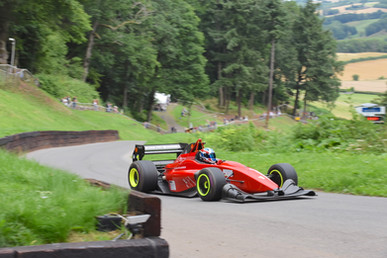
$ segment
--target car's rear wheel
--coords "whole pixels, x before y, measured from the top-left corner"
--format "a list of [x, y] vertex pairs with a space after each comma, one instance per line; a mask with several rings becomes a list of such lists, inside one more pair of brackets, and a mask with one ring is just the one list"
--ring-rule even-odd
[[280, 187], [282, 187], [285, 181], [289, 179], [293, 180], [297, 186], [298, 184], [298, 177], [296, 172], [293, 166], [287, 163], [280, 163], [273, 165], [269, 168], [267, 176], [269, 178], [274, 182]]
[[222, 171], [218, 168], [214, 168], [205, 168], [201, 170], [197, 176], [197, 180], [196, 184], [198, 193], [201, 199], [205, 201], [217, 201], [221, 199], [223, 186], [226, 184], [226, 180]]
[[128, 181], [131, 188], [132, 189], [143, 192], [149, 192], [155, 190], [157, 186], [158, 176], [158, 172], [155, 166], [151, 161], [145, 160], [137, 161], [132, 163], [129, 169], [128, 174]]

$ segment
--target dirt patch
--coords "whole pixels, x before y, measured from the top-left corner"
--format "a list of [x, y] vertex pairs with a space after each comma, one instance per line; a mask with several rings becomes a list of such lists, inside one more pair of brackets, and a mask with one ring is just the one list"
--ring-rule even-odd
[[371, 80], [369, 81], [342, 81], [342, 85], [341, 88], [344, 89], [349, 89], [353, 87], [355, 91], [366, 92], [372, 92], [383, 93], [387, 91], [387, 80]]
[[362, 52], [360, 53], [337, 53], [338, 60], [341, 61], [349, 61], [355, 59], [363, 58], [376, 57], [387, 55], [387, 53], [375, 52]]
[[343, 74], [339, 76], [340, 79], [344, 81], [348, 81], [353, 80], [353, 75], [355, 74], [359, 75], [359, 80], [377, 80], [382, 77], [387, 78], [387, 59], [380, 59], [376, 60], [372, 60], [353, 63], [350, 63], [346, 65], [345, 66]]
[[340, 13], [338, 14], [347, 14], [351, 13], [356, 14], [369, 13], [373, 13], [378, 11], [387, 12], [387, 9], [385, 8], [365, 7], [367, 8], [363, 9], [356, 10], [358, 9], [349, 10], [345, 9], [354, 6], [359, 6], [362, 4], [358, 3], [360, 4], [355, 4], [347, 5], [336, 7], [330, 8], [339, 10]]

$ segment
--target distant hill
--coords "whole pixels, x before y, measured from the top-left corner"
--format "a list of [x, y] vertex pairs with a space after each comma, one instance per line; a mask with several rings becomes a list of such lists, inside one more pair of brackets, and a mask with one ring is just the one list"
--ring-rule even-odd
[[[352, 1], [346, 0], [325, 0], [320, 3], [320, 13], [324, 20], [324, 27], [332, 32], [334, 38], [338, 40], [337, 44], [338, 52], [350, 53], [369, 52], [387, 52], [387, 0], [372, 1], [362, 0], [363, 1], [357, 0]], [[296, 1], [300, 3], [305, 1]]]

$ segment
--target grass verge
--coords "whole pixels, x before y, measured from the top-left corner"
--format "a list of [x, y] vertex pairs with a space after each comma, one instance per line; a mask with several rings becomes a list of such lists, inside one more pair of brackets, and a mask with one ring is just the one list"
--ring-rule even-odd
[[0, 202], [2, 207], [0, 211], [0, 247], [4, 247], [24, 245], [34, 245], [59, 242], [65, 242], [72, 232], [95, 232], [96, 221], [95, 216], [101, 215], [111, 212], [123, 212], [126, 206], [128, 191], [113, 187], [109, 190], [104, 190], [91, 186], [78, 176], [66, 172], [45, 167], [31, 161], [19, 157], [0, 149]]
[[362, 154], [332, 153], [327, 152], [323, 153], [304, 152], [296, 153], [271, 153], [237, 152], [218, 151], [217, 156], [224, 159], [237, 161], [255, 169], [265, 174], [271, 165], [278, 163], [289, 163], [293, 165], [298, 173], [300, 186], [310, 189], [316, 189], [328, 192], [387, 197], [387, 175], [385, 171], [387, 160], [387, 155]]

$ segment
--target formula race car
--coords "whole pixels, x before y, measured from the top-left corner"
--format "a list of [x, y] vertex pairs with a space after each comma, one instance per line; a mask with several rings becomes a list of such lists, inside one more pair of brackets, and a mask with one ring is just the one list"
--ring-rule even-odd
[[[302, 196], [315, 196], [316, 192], [309, 190], [305, 190], [298, 186], [298, 178], [295, 170], [289, 163], [282, 163], [276, 164], [270, 167], [266, 176], [254, 169], [236, 162], [216, 159], [216, 156], [213, 150], [209, 148], [203, 148], [205, 143], [199, 138], [196, 142], [191, 144], [183, 143], [159, 145], [136, 145], [132, 157], [133, 161], [128, 172], [128, 180], [131, 188], [138, 191], [189, 197], [193, 197], [199, 195], [202, 200], [207, 201], [217, 201], [223, 198], [241, 202], [250, 200], [261, 201], [290, 199]], [[144, 156], [154, 154], [172, 154], [177, 154], [176, 160], [143, 160]]]

